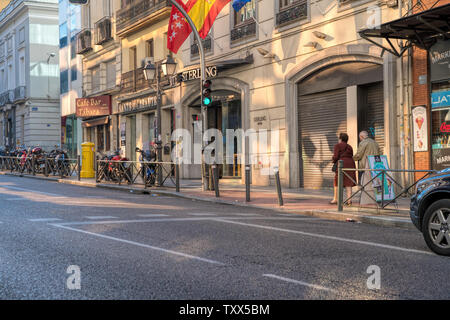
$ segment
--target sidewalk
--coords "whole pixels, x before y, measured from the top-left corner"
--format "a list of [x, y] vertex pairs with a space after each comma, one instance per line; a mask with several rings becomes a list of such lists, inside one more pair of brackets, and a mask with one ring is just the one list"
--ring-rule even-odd
[[[95, 179], [83, 179], [79, 182], [76, 177], [63, 179], [56, 177], [51, 177], [23, 175], [25, 177], [48, 180], [69, 184], [91, 187], [97, 187], [115, 189], [131, 192], [148, 193], [156, 195], [165, 195], [174, 196], [201, 201], [272, 210], [288, 214], [300, 214], [335, 220], [366, 223], [385, 226], [415, 229], [409, 218], [409, 198], [400, 198], [396, 206], [390, 204], [389, 209], [383, 210], [375, 208], [358, 207], [355, 200], [353, 206], [344, 208], [344, 212], [338, 212], [336, 205], [328, 204], [333, 195], [333, 190], [329, 189], [311, 190], [282, 188], [284, 206], [279, 206], [278, 199], [275, 186], [265, 187], [251, 186], [251, 202], [245, 202], [245, 186], [240, 184], [238, 180], [220, 180], [220, 197], [216, 199], [214, 191], [202, 191], [200, 180], [181, 180], [179, 194], [172, 188], [149, 188], [145, 189], [143, 185], [136, 185], [101, 183], [95, 183]], [[0, 175], [19, 175], [0, 171]]]

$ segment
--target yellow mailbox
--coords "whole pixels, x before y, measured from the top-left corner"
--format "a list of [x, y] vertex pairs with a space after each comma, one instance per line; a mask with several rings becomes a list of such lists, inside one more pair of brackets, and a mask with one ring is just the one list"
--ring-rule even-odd
[[82, 163], [81, 178], [95, 178], [94, 164], [95, 144], [91, 142], [86, 142], [81, 144], [82, 150]]

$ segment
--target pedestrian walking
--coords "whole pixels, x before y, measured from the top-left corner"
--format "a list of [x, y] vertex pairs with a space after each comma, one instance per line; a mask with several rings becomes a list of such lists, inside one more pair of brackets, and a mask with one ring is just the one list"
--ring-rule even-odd
[[[360, 143], [358, 147], [357, 153], [353, 156], [353, 160], [358, 161], [358, 169], [365, 169], [367, 164], [367, 156], [372, 155], [380, 155], [381, 153], [380, 148], [377, 142], [369, 137], [367, 131], [361, 131], [359, 135]], [[361, 186], [361, 179], [364, 171], [358, 171], [358, 182]]]
[[[336, 165], [339, 160], [343, 160], [343, 168], [356, 169], [355, 161], [353, 159], [353, 150], [351, 146], [347, 143], [349, 138], [346, 133], [340, 133], [339, 137], [339, 141], [334, 147], [334, 153], [332, 159], [333, 163]], [[344, 176], [343, 181], [343, 185], [346, 189], [348, 199], [351, 195], [352, 191], [352, 187], [355, 186], [356, 176], [355, 171], [348, 171]], [[338, 172], [335, 165], [333, 167], [333, 171], [335, 171], [334, 186], [334, 197], [332, 201], [329, 202], [332, 204], [337, 204], [337, 186]], [[351, 200], [346, 204], [351, 205]]]

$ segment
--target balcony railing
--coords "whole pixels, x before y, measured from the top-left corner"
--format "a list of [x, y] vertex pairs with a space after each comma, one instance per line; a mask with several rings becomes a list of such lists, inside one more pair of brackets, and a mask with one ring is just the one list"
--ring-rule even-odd
[[168, 0], [135, 0], [126, 6], [120, 9], [116, 13], [116, 32], [118, 33], [122, 31], [129, 26], [144, 18], [145, 18], [161, 9], [166, 8], [171, 8], [171, 5]]
[[95, 29], [95, 44], [100, 45], [112, 39], [112, 29], [111, 18], [109, 17], [105, 17], [95, 23], [94, 27]]
[[26, 89], [25, 86], [18, 86], [20, 87], [16, 87], [14, 91], [14, 102], [20, 101], [25, 99], [26, 98], [25, 89]]
[[[203, 45], [205, 53], [207, 53], [211, 51], [212, 49], [212, 40], [210, 36], [207, 36], [206, 38], [202, 40]], [[197, 45], [197, 41], [193, 41], [195, 42], [191, 45], [191, 55], [193, 55], [194, 56], [199, 54], [198, 46]]]
[[90, 29], [83, 29], [77, 36], [77, 54], [83, 54], [91, 50], [92, 50], [92, 37]]
[[276, 24], [278, 27], [281, 26], [286, 25], [293, 22], [301, 20], [306, 19], [308, 14], [307, 3], [307, 1], [303, 0], [301, 1], [295, 2], [294, 4], [288, 7], [281, 9], [279, 13], [277, 13], [276, 18]]
[[8, 90], [0, 94], [0, 106], [3, 106], [10, 103], [13, 103], [14, 99], [14, 90]]
[[256, 23], [253, 19], [248, 23], [246, 23], [242, 25], [239, 25], [235, 27], [231, 30], [230, 36], [231, 38], [231, 42], [234, 42], [246, 39], [247, 38], [252, 37], [256, 35]]
[[[122, 74], [121, 79], [121, 93], [129, 93], [139, 91], [145, 89], [151, 88], [150, 82], [146, 80], [144, 76], [143, 67], [130, 71]], [[160, 82], [162, 86], [168, 85], [170, 82], [168, 76], [161, 75], [161, 82]]]

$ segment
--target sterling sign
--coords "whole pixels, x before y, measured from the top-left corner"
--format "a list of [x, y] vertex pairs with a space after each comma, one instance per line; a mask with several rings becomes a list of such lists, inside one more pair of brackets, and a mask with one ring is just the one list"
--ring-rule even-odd
[[88, 98], [76, 98], [76, 116], [79, 118], [84, 118], [102, 116], [111, 115], [111, 96], [107, 95], [103, 95], [105, 96], [100, 96]]
[[[197, 79], [200, 79], [201, 75], [200, 67], [196, 69], [189, 70], [181, 73], [182, 79], [182, 81], [189, 81]], [[212, 78], [217, 77], [218, 73], [218, 71], [217, 66], [208, 66], [210, 67], [206, 67], [205, 73], [207, 78]]]

